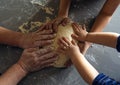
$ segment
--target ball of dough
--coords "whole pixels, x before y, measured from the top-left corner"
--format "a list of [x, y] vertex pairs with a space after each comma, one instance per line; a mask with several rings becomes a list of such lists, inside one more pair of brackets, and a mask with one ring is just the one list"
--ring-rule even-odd
[[[71, 25], [71, 23], [70, 23], [65, 26], [60, 25], [58, 28], [57, 34], [55, 39], [54, 40], [53, 46], [55, 50], [57, 49], [59, 45], [57, 43], [59, 38], [64, 37], [62, 36], [67, 37], [71, 42], [72, 39], [71, 34], [75, 33], [74, 32], [73, 29]], [[55, 60], [54, 67], [60, 68], [65, 67], [67, 66], [63, 65], [70, 59], [69, 57], [61, 53], [61, 54], [58, 55], [58, 58], [56, 62]]]
[[[57, 34], [55, 39], [54, 40], [53, 45], [52, 43], [52, 48], [53, 46], [55, 51], [58, 47], [58, 44], [57, 43], [59, 38], [64, 37], [62, 36], [66, 37], [71, 41], [72, 40], [71, 35], [72, 34], [74, 33], [73, 29], [71, 25], [71, 23], [70, 23], [65, 26], [60, 25], [58, 28]], [[25, 23], [22, 23], [24, 24], [20, 26], [19, 29], [22, 33], [28, 33], [32, 31], [34, 31], [34, 29], [39, 28], [43, 23], [39, 22], [35, 22], [27, 23], [29, 22]], [[60, 68], [67, 67], [64, 65], [70, 58], [69, 57], [61, 53], [61, 54], [57, 56], [59, 56], [57, 60], [56, 62], [55, 60], [54, 67]]]

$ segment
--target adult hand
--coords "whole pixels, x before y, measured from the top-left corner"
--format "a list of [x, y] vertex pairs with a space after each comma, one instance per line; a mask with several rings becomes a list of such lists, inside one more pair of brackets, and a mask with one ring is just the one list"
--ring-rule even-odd
[[42, 27], [38, 30], [38, 31], [26, 34], [23, 34], [21, 37], [19, 46], [23, 48], [29, 48], [38, 47], [45, 46], [52, 43], [54, 38], [55, 38], [55, 33], [54, 35], [52, 29], [46, 30], [44, 30], [42, 29], [46, 27], [44, 26]]
[[57, 29], [60, 24], [62, 24], [64, 26], [71, 21], [68, 17], [63, 17], [62, 15], [61, 17], [57, 17], [57, 18], [47, 23], [46, 26], [47, 29], [51, 29], [52, 28], [54, 32], [57, 32]]
[[29, 72], [37, 71], [43, 68], [47, 67], [52, 66], [55, 60], [57, 60], [57, 54], [54, 52], [53, 51], [50, 47], [46, 47], [46, 48], [39, 49], [37, 48], [33, 48], [25, 49], [20, 59], [17, 64], [19, 64], [24, 71], [28, 73]]

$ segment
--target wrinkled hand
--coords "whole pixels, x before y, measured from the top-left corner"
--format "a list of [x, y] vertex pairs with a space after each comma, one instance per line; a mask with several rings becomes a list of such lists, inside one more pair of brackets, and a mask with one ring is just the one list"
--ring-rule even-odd
[[39, 29], [38, 31], [26, 34], [24, 34], [21, 36], [20, 43], [20, 47], [25, 48], [29, 48], [38, 47], [45, 46], [52, 43], [54, 38], [55, 38], [55, 33], [54, 35], [52, 29], [47, 30], [43, 30]]
[[47, 23], [46, 26], [47, 29], [51, 29], [51, 28], [55, 31], [53, 32], [57, 32], [57, 29], [60, 24], [62, 24], [64, 27], [68, 22], [69, 24], [71, 20], [67, 17], [57, 17], [57, 18]]
[[57, 54], [55, 52], [51, 51], [53, 50], [49, 47], [41, 49], [33, 48], [25, 49], [19, 61], [18, 62], [18, 63], [24, 71], [28, 73], [29, 72], [37, 71], [43, 68], [47, 67], [52, 66], [54, 62], [57, 58]]
[[58, 51], [63, 53], [71, 57], [75, 55], [73, 54], [76, 54], [76, 52], [80, 52], [79, 49], [78, 45], [77, 44], [74, 40], [71, 41], [64, 37], [63, 37], [61, 38], [60, 38], [58, 42], [59, 46], [59, 47]]

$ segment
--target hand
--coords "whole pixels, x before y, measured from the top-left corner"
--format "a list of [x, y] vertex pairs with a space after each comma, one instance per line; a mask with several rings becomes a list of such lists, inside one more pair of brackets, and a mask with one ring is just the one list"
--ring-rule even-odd
[[88, 32], [87, 33], [85, 25], [83, 26], [78, 25], [77, 23], [73, 23], [72, 26], [74, 30], [74, 32], [77, 34], [72, 34], [72, 38], [77, 40], [78, 41], [78, 45], [82, 54], [85, 55], [85, 54], [87, 50], [91, 45], [91, 43], [90, 42], [86, 42], [85, 40], [87, 36]]
[[91, 45], [91, 43], [89, 42], [80, 42], [79, 40], [78, 44], [80, 51], [84, 56], [86, 52]]
[[33, 48], [25, 49], [20, 59], [17, 64], [19, 64], [24, 71], [28, 73], [29, 72], [37, 71], [43, 68], [47, 67], [52, 66], [55, 60], [57, 60], [57, 55], [54, 51], [53, 53], [53, 50], [49, 47], [41, 49]]
[[60, 52], [65, 54], [71, 57], [75, 55], [77, 53], [75, 52], [80, 52], [79, 49], [78, 45], [77, 44], [74, 40], [71, 41], [64, 37], [60, 38], [58, 43], [60, 47], [59, 47], [58, 51], [60, 51]]
[[85, 41], [86, 38], [88, 33], [86, 30], [85, 24], [84, 26], [81, 26], [76, 23], [73, 23], [72, 26], [75, 33], [76, 34], [72, 34], [72, 37], [78, 41]]
[[46, 30], [39, 29], [38, 31], [26, 34], [23, 34], [20, 40], [20, 42], [19, 46], [23, 48], [28, 48], [39, 47], [48, 45], [52, 43], [54, 38], [55, 38], [55, 33], [54, 35], [52, 29]]
[[60, 24], [62, 24], [64, 26], [68, 23], [70, 23], [70, 19], [67, 17], [58, 17], [52, 21], [47, 23], [46, 26], [47, 29], [51, 29], [52, 28], [54, 32], [57, 32], [57, 29]]

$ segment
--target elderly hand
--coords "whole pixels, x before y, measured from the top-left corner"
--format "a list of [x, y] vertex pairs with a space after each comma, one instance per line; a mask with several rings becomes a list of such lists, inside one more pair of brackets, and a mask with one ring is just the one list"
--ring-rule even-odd
[[21, 37], [19, 47], [25, 48], [29, 48], [38, 47], [45, 46], [52, 43], [54, 38], [55, 38], [55, 33], [54, 35], [52, 29], [46, 30], [42, 30], [46, 27], [42, 26], [44, 27], [41, 27], [38, 31], [26, 34], [23, 34]]
[[34, 48], [25, 49], [20, 59], [17, 64], [19, 64], [24, 71], [28, 73], [29, 72], [37, 71], [43, 68], [47, 67], [52, 66], [55, 60], [57, 60], [57, 54], [54, 52], [53, 51], [50, 47], [48, 47], [40, 49]]

